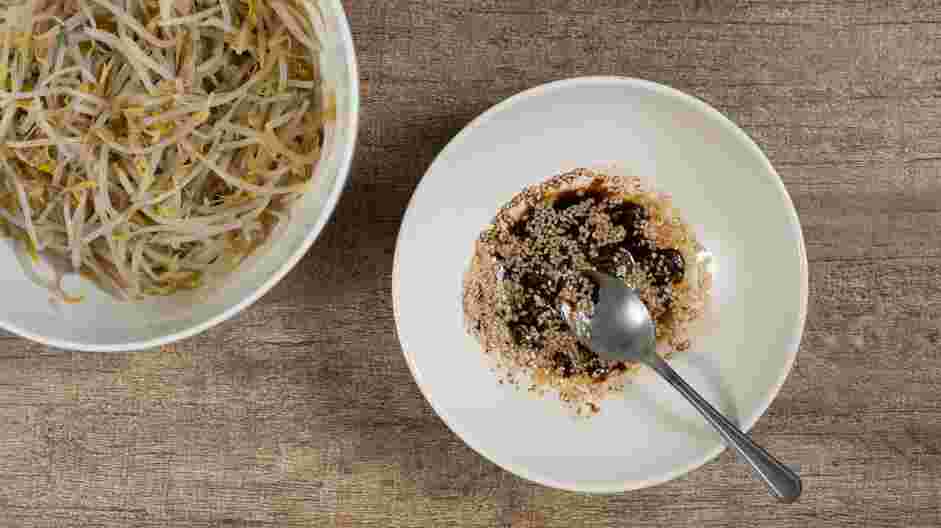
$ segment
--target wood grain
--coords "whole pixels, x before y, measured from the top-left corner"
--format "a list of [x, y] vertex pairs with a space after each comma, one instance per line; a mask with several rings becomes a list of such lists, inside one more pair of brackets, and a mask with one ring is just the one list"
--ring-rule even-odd
[[[608, 0], [347, 0], [365, 84], [363, 126], [352, 180], [333, 220], [309, 254], [280, 285], [242, 315], [169, 351], [102, 355], [56, 351], [4, 334], [0, 341], [0, 527], [403, 527], [436, 526], [522, 528], [631, 526], [718, 527], [941, 526], [941, 282], [941, 4], [932, 1]], [[529, 484], [495, 467], [468, 449], [431, 411], [408, 374], [395, 335], [389, 291], [395, 236], [410, 193], [435, 154], [473, 116], [515, 92], [546, 81], [583, 74], [629, 75], [664, 82], [703, 98], [734, 119], [765, 149], [792, 194], [805, 230], [811, 267], [811, 300], [807, 328], [797, 366], [753, 435], [783, 459], [800, 465], [807, 490], [799, 505], [776, 505], [728, 453], [687, 477], [641, 492], [605, 497], [564, 493]]]

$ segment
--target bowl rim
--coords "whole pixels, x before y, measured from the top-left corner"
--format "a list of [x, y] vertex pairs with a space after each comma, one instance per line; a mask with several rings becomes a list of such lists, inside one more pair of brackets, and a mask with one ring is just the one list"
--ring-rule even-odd
[[21, 328], [4, 320], [0, 320], [0, 328], [44, 345], [61, 349], [88, 352], [126, 352], [159, 347], [191, 337], [209, 329], [233, 317], [253, 304], [285, 277], [307, 252], [319, 236], [326, 224], [332, 217], [350, 175], [353, 158], [358, 138], [360, 111], [360, 78], [356, 51], [347, 13], [340, 0], [326, 0], [333, 4], [337, 15], [337, 32], [341, 46], [350, 51], [347, 53], [350, 93], [350, 119], [347, 127], [351, 132], [349, 141], [342, 145], [338, 153], [337, 176], [325, 201], [319, 217], [299, 246], [281, 266], [258, 287], [239, 302], [216, 315], [183, 330], [152, 339], [113, 344], [101, 344], [77, 342], [64, 339], [52, 338]]
[[758, 157], [781, 196], [792, 230], [792, 237], [797, 240], [800, 271], [800, 306], [795, 343], [786, 349], [785, 367], [774, 384], [770, 386], [758, 406], [742, 423], [742, 430], [747, 433], [767, 410], [780, 391], [792, 369], [804, 334], [809, 294], [809, 276], [805, 242], [798, 215], [782, 179], [759, 146], [737, 125], [722, 113], [701, 99], [669, 86], [648, 80], [623, 76], [583, 76], [553, 81], [532, 87], [507, 98], [486, 110], [462, 129], [436, 156], [410, 198], [398, 235], [393, 263], [391, 291], [396, 332], [404, 358], [415, 381], [426, 400], [445, 425], [467, 445], [485, 459], [508, 471], [538, 484], [563, 490], [595, 494], [610, 494], [636, 490], [668, 482], [699, 468], [717, 457], [727, 448], [723, 442], [693, 462], [647, 479], [623, 481], [615, 485], [591, 485], [558, 481], [538, 475], [523, 466], [510, 462], [495, 462], [467, 431], [457, 427], [457, 421], [443, 409], [438, 407], [421, 381], [421, 375], [402, 337], [400, 322], [400, 248], [405, 229], [413, 213], [416, 197], [425, 179], [451, 151], [457, 149], [468, 135], [498, 114], [527, 99], [538, 97], [552, 91], [583, 85], [618, 83], [649, 90], [661, 95], [677, 98], [708, 116], [717, 120], [718, 124], [737, 137], [748, 150]]

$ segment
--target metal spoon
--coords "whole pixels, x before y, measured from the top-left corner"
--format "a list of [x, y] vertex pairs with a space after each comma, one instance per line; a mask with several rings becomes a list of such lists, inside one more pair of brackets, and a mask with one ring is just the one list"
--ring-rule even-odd
[[656, 353], [655, 325], [647, 309], [635, 290], [627, 286], [623, 281], [599, 272], [587, 273], [599, 285], [598, 300], [593, 313], [589, 320], [582, 314], [572, 314], [569, 306], [562, 306], [563, 314], [580, 340], [603, 358], [608, 360], [638, 362], [646, 365], [654, 370], [682, 394], [706, 419], [732, 448], [747, 462], [781, 502], [790, 503], [798, 499], [802, 489], [800, 477], [756, 444], [678, 375], [667, 362]]

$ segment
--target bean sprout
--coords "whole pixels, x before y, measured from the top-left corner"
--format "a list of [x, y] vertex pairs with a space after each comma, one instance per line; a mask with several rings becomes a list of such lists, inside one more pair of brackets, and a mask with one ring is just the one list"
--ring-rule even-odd
[[[320, 41], [308, 8], [292, 0], [28, 0], [0, 7], [0, 233], [19, 240], [21, 251], [61, 256], [77, 271], [127, 300], [172, 293], [203, 286], [209, 273], [228, 273], [273, 235], [277, 226], [290, 218], [289, 207], [309, 186], [320, 158], [325, 124], [335, 118], [332, 100], [325, 96], [320, 74]], [[56, 286], [49, 290], [66, 303], [76, 301]]]

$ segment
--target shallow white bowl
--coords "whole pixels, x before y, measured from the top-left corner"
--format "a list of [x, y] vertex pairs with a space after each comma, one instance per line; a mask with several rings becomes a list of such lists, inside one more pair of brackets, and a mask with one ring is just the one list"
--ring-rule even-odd
[[762, 152], [740, 129], [704, 102], [662, 85], [626, 78], [579, 78], [537, 87], [504, 101], [471, 123], [444, 149], [425, 175], [412, 199], [399, 235], [393, 278], [394, 307], [402, 350], [418, 384], [433, 408], [456, 434], [486, 458], [521, 476], [549, 486], [587, 492], [616, 492], [649, 486], [675, 478], [718, 456], [724, 446], [699, 415], [666, 384], [643, 372], [623, 396], [606, 401], [599, 416], [577, 421], [553, 399], [541, 399], [499, 383], [486, 365], [477, 342], [465, 333], [461, 304], [462, 280], [476, 237], [501, 205], [524, 187], [577, 167], [605, 168], [642, 177], [673, 196], [685, 219], [696, 226], [700, 239], [714, 254], [713, 318], [688, 353], [680, 354], [671, 363], [689, 382], [746, 429], [751, 427], [772, 401], [789, 372], [799, 346], [807, 305], [807, 265], [799, 221], [783, 184]]
[[0, 305], [0, 327], [25, 337], [59, 348], [94, 351], [121, 351], [154, 347], [191, 336], [224, 321], [250, 305], [277, 283], [301, 258], [317, 237], [331, 215], [348, 176], [357, 134], [359, 105], [359, 85], [354, 45], [346, 16], [339, 0], [312, 0], [323, 12], [325, 29], [322, 71], [329, 90], [336, 94], [337, 120], [327, 128], [323, 158], [317, 167], [313, 186], [292, 211], [293, 222], [267, 247], [261, 248], [222, 284], [191, 294], [183, 294], [131, 303], [118, 301], [78, 276], [66, 279], [67, 292], [86, 296], [81, 304], [65, 306], [51, 303], [48, 291], [28, 280], [15, 257], [11, 240], [0, 241], [0, 270], [4, 300]]

